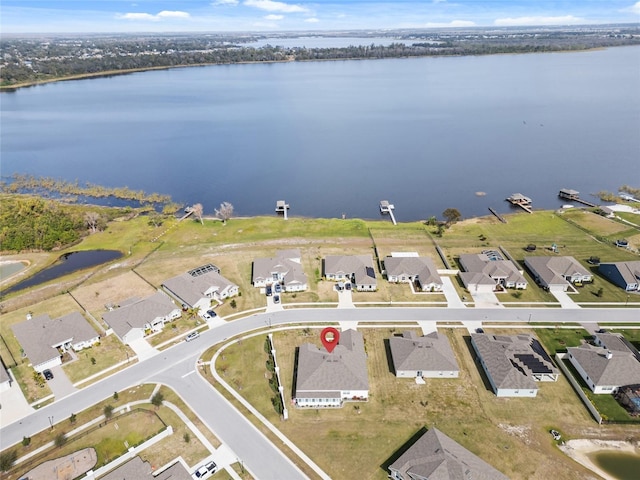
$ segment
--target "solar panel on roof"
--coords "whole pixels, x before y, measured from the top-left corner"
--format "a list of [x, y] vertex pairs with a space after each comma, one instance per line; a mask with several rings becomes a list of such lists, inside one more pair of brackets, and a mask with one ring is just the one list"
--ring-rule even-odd
[[547, 366], [532, 354], [514, 354], [514, 358], [515, 357], [525, 365], [534, 373], [553, 373], [553, 371]]

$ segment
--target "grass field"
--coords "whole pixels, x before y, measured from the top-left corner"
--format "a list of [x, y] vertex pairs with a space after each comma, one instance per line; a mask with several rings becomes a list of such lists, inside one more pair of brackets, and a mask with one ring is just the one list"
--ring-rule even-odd
[[[386, 479], [385, 468], [389, 460], [420, 428], [435, 426], [509, 476], [514, 479], [583, 478], [586, 473], [557, 449], [548, 433], [549, 428], [559, 429], [566, 438], [580, 438], [593, 429], [593, 421], [564, 378], [555, 383], [543, 383], [537, 398], [498, 398], [487, 388], [486, 383], [471, 354], [469, 340], [462, 329], [446, 329], [461, 368], [461, 376], [457, 379], [426, 379], [426, 385], [417, 385], [412, 379], [397, 379], [390, 371], [383, 340], [398, 331], [393, 329], [364, 329], [370, 384], [370, 400], [365, 403], [347, 403], [342, 409], [296, 409], [290, 406], [295, 348], [305, 342], [319, 343], [317, 331], [277, 331], [274, 336], [290, 417], [285, 423], [280, 420], [270, 402], [272, 393], [268, 385], [263, 336], [254, 337], [226, 350], [216, 366], [225, 379], [326, 471], [333, 478], [347, 478], [357, 472], [359, 478]], [[600, 427], [599, 434], [605, 436], [619, 432], [619, 427]], [[545, 462], [529, 462], [530, 458], [545, 458]]]
[[[51, 447], [29, 464], [20, 464], [1, 477], [6, 480], [22, 478], [24, 473], [41, 462], [64, 455], [88, 446], [94, 446], [98, 455], [97, 468], [126, 452], [125, 441], [131, 446], [136, 445], [170, 425], [174, 432], [142, 452], [141, 457], [155, 467], [162, 466], [180, 455], [188, 465], [194, 466], [208, 456], [209, 452], [172, 409], [164, 404], [157, 408], [148, 403], [140, 405], [141, 411], [132, 410], [130, 415], [116, 415], [100, 428], [96, 426], [90, 434], [84, 432], [68, 436], [64, 447], [60, 448]], [[75, 421], [65, 420], [56, 424], [53, 430], [45, 430], [32, 437], [28, 448], [21, 445], [13, 447], [20, 457], [50, 442], [61, 433], [66, 433], [102, 415], [105, 406], [110, 405], [116, 408], [133, 401], [149, 399], [155, 387], [153, 384], [144, 384], [118, 393], [118, 398], [109, 398], [89, 409], [76, 414]], [[202, 423], [175, 393], [166, 387], [160, 387], [166, 402], [170, 402], [178, 407], [208, 439], [215, 448], [221, 443]], [[189, 433], [189, 442], [185, 440], [184, 433]]]

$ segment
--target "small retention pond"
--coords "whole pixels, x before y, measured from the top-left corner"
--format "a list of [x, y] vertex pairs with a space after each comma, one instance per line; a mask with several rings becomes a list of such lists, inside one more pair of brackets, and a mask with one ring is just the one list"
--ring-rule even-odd
[[42, 284], [79, 270], [99, 265], [116, 259], [122, 257], [122, 252], [115, 250], [89, 250], [85, 251], [72, 252], [61, 255], [57, 261], [49, 267], [22, 281], [2, 291], [0, 295], [4, 295], [24, 289]]
[[626, 452], [613, 452], [607, 449], [606, 451], [596, 452], [588, 455], [591, 460], [602, 470], [618, 480], [637, 480], [640, 476], [640, 455]]
[[0, 280], [6, 279], [24, 269], [27, 265], [26, 263], [19, 261], [9, 261], [5, 262], [0, 262]]

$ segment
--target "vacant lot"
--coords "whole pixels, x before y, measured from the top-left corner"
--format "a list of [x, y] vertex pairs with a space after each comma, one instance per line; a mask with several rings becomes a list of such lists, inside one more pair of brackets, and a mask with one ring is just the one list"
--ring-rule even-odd
[[[400, 330], [386, 329], [362, 329], [366, 340], [371, 398], [367, 403], [347, 403], [343, 409], [299, 410], [290, 406], [295, 348], [305, 342], [319, 343], [319, 332], [303, 330], [275, 332], [274, 336], [290, 417], [286, 422], [280, 421], [270, 402], [272, 393], [268, 386], [263, 336], [254, 337], [226, 350], [217, 367], [224, 377], [324, 469], [332, 478], [345, 478], [358, 472], [359, 478], [385, 479], [384, 465], [422, 427], [436, 426], [457, 441], [495, 466], [513, 479], [584, 478], [586, 472], [557, 450], [548, 432], [550, 428], [559, 429], [567, 439], [595, 433], [595, 425], [565, 379], [561, 378], [557, 383], [543, 383], [536, 399], [499, 399], [490, 391], [470, 352], [469, 338], [463, 329], [448, 329], [444, 332], [450, 339], [461, 369], [460, 379], [426, 379], [426, 385], [418, 385], [411, 379], [396, 379], [390, 370], [384, 340]], [[601, 427], [596, 434], [604, 436], [619, 433], [622, 429]], [[544, 458], [545, 462], [531, 462], [532, 458]]]

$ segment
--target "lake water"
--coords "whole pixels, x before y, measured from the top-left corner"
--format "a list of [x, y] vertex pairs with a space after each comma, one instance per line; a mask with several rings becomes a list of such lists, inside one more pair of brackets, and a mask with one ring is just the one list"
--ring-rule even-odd
[[465, 217], [488, 214], [488, 206], [505, 213], [511, 209], [504, 199], [517, 191], [532, 198], [534, 208], [555, 208], [565, 203], [556, 197], [560, 187], [577, 189], [586, 200], [594, 200], [589, 194], [601, 190], [616, 191], [621, 184], [640, 185], [640, 47], [622, 47], [588, 52], [357, 61], [335, 61], [193, 67], [44, 85], [1, 94], [2, 176], [18, 172], [171, 194], [177, 202], [202, 203], [208, 215], [225, 200], [234, 204], [236, 215], [274, 215], [275, 200], [286, 199], [294, 216], [376, 218], [380, 199], [394, 202], [400, 222], [438, 216], [448, 207], [458, 208]]
[[589, 455], [589, 458], [600, 468], [618, 480], [637, 480], [640, 476], [640, 456], [631, 453], [619, 452], [613, 452], [609, 450], [599, 452]]
[[105, 263], [116, 259], [122, 257], [122, 252], [114, 250], [88, 250], [84, 251], [71, 252], [61, 255], [59, 259], [51, 266], [20, 282], [13, 285], [0, 293], [3, 295], [30, 287], [42, 284], [73, 272]]

